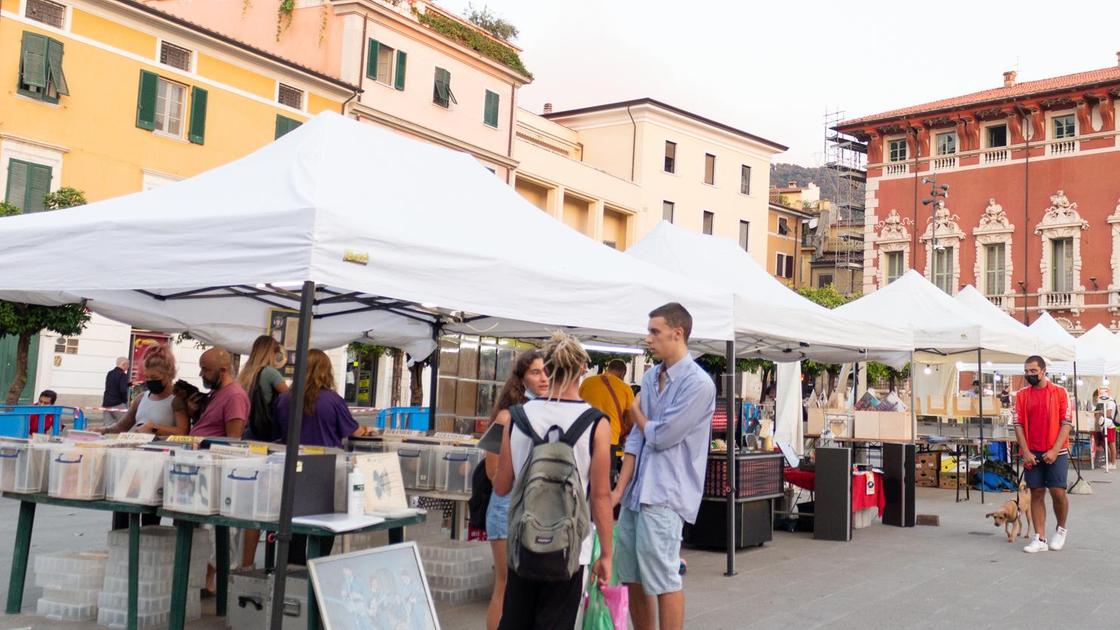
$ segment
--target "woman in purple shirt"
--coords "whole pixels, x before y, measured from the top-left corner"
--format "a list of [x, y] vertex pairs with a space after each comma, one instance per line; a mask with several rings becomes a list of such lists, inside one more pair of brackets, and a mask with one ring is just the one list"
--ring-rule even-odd
[[[346, 437], [364, 435], [367, 431], [355, 421], [343, 398], [336, 392], [332, 366], [329, 358], [322, 350], [312, 349], [309, 353], [306, 391], [302, 403], [303, 416], [299, 444], [306, 445], [342, 448]], [[290, 417], [291, 392], [279, 396], [275, 413], [275, 418], [281, 439], [286, 441]]]

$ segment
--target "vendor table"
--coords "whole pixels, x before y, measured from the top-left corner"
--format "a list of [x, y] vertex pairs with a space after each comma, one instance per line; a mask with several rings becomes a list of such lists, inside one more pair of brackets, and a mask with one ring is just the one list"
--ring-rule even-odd
[[[879, 517], [882, 517], [886, 502], [883, 490], [883, 474], [876, 472], [867, 471], [852, 474], [852, 512], [854, 513], [864, 509], [877, 508]], [[815, 491], [816, 472], [786, 467], [784, 471], [784, 477], [787, 482], [810, 491]], [[874, 474], [873, 486], [869, 487], [868, 475]]]
[[[156, 513], [163, 517], [173, 519], [177, 532], [170, 621], [169, 630], [183, 630], [185, 621], [185, 607], [188, 585], [188, 575], [194, 527], [200, 524], [214, 525], [217, 544], [217, 611], [219, 616], [225, 616], [228, 591], [229, 557], [229, 528], [276, 531], [280, 528], [278, 522], [260, 522], [213, 515], [190, 514], [159, 509]], [[426, 519], [423, 514], [404, 518], [387, 519], [382, 523], [344, 532], [335, 532], [329, 529], [293, 523], [291, 527], [292, 534], [307, 535], [308, 543], [307, 560], [322, 556], [326, 541], [338, 535], [363, 533], [388, 529], [389, 544], [404, 542], [404, 526], [421, 523]], [[311, 583], [308, 579], [308, 630], [317, 630], [320, 626], [317, 604]]]
[[[93, 501], [64, 499], [51, 497], [44, 493], [28, 494], [4, 492], [2, 496], [20, 501], [20, 510], [17, 525], [6, 610], [6, 614], [19, 614], [21, 610], [34, 520], [37, 504], [43, 504], [102, 511], [127, 513], [129, 526], [128, 577], [128, 606], [127, 629], [134, 630], [138, 627], [137, 606], [138, 590], [140, 524], [140, 514], [156, 514], [157, 507], [101, 500]], [[179, 615], [183, 616], [185, 600], [180, 600]]]

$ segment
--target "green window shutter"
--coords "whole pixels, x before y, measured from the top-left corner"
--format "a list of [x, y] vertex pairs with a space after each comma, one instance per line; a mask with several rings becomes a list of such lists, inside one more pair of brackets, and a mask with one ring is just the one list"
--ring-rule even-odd
[[28, 172], [29, 163], [24, 162], [19, 160], [11, 159], [8, 164], [8, 168], [5, 197], [6, 201], [23, 209], [26, 203]]
[[276, 115], [275, 132], [275, 139], [278, 139], [284, 135], [302, 125], [303, 122], [280, 115]]
[[371, 79], [377, 80], [377, 73], [379, 49], [379, 43], [377, 40], [370, 38], [367, 53], [367, 59], [366, 76]]
[[40, 91], [45, 91], [48, 85], [47, 76], [47, 64], [48, 38], [32, 32], [23, 32], [21, 59], [21, 83], [26, 86], [36, 88]]
[[198, 144], [204, 144], [206, 111], [207, 107], [208, 92], [204, 89], [196, 87], [192, 87], [191, 100], [191, 106], [189, 122], [188, 138], [191, 143]]
[[396, 54], [396, 66], [395, 89], [400, 90], [405, 90], [405, 85], [407, 54], [403, 51], [398, 50]]
[[50, 191], [52, 172], [51, 167], [37, 164], [29, 164], [28, 169], [26, 204], [23, 208], [24, 213], [40, 212], [46, 209], [44, 199]]
[[435, 68], [435, 75], [433, 101], [443, 107], [449, 107], [450, 91], [449, 87], [450, 79], [450, 75], [448, 71], [442, 68]]
[[50, 79], [59, 95], [69, 95], [68, 86], [62, 69], [63, 47], [63, 43], [49, 38], [47, 50], [47, 60]]
[[141, 69], [139, 82], [136, 126], [142, 129], [155, 130], [155, 114], [158, 86], [158, 75]]
[[499, 94], [487, 90], [485, 94], [484, 123], [493, 127], [498, 127], [499, 109]]

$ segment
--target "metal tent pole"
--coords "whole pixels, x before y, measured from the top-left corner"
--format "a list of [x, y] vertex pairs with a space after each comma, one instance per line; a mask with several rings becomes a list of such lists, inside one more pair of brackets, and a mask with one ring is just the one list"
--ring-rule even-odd
[[429, 430], [433, 431], [437, 430], [436, 424], [437, 412], [437, 400], [439, 369], [440, 356], [441, 352], [440, 341], [442, 331], [442, 327], [439, 322], [435, 322], [432, 327], [433, 340], [436, 344], [429, 364], [430, 368], [430, 382], [429, 386], [430, 392], [429, 400], [430, 404], [429, 415]]
[[[982, 351], [979, 347], [977, 350], [977, 379], [980, 391], [976, 393], [978, 403], [979, 425], [980, 462], [980, 476], [981, 504], [984, 504], [985, 496], [985, 492], [983, 480], [984, 466], [987, 460], [984, 441], [983, 387], [982, 356]], [[966, 462], [965, 472], [967, 483], [968, 467]]]
[[[1074, 444], [1078, 445], [1078, 433], [1077, 428], [1079, 424], [1079, 416], [1080, 412], [1078, 379], [1077, 362], [1073, 361], [1074, 394], [1073, 425], [1072, 433], [1074, 436]], [[1069, 457], [1074, 463], [1077, 479], [1074, 485], [1078, 482], [1082, 480], [1081, 469], [1078, 459], [1073, 457], [1072, 448]], [[1106, 442], [1105, 459], [1107, 464], [1108, 458], [1107, 443]], [[1092, 449], [1090, 449], [1090, 456], [1092, 459]]]
[[299, 320], [294, 377], [290, 400], [289, 421], [286, 446], [277, 542], [277, 551], [274, 575], [273, 593], [269, 629], [281, 630], [283, 625], [284, 599], [293, 512], [295, 478], [303, 414], [302, 405], [306, 388], [307, 364], [316, 287], [314, 281], [303, 282]]
[[736, 575], [735, 567], [736, 533], [736, 507], [737, 485], [736, 452], [737, 444], [736, 421], [739, 416], [736, 409], [736, 371], [735, 340], [726, 342], [725, 398], [727, 425], [727, 485], [724, 489], [727, 493], [726, 537], [727, 569], [725, 575], [729, 577]]
[[915, 372], [916, 366], [914, 362], [914, 351], [910, 352], [910, 366], [909, 373], [910, 395], [911, 405], [910, 405], [912, 428], [911, 441], [916, 442], [918, 436], [916, 406], [916, 396], [915, 391], [916, 387], [915, 376]]

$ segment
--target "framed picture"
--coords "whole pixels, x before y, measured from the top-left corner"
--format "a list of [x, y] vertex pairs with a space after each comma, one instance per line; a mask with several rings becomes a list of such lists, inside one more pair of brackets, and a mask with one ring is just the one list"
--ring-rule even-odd
[[294, 378], [295, 360], [295, 353], [298, 334], [299, 319], [297, 311], [282, 309], [269, 309], [268, 334], [281, 344], [287, 357], [287, 362], [281, 373], [287, 378]]
[[309, 560], [308, 569], [324, 628], [328, 630], [394, 630], [401, 628], [420, 630], [439, 630], [440, 626], [416, 542], [398, 544]]

